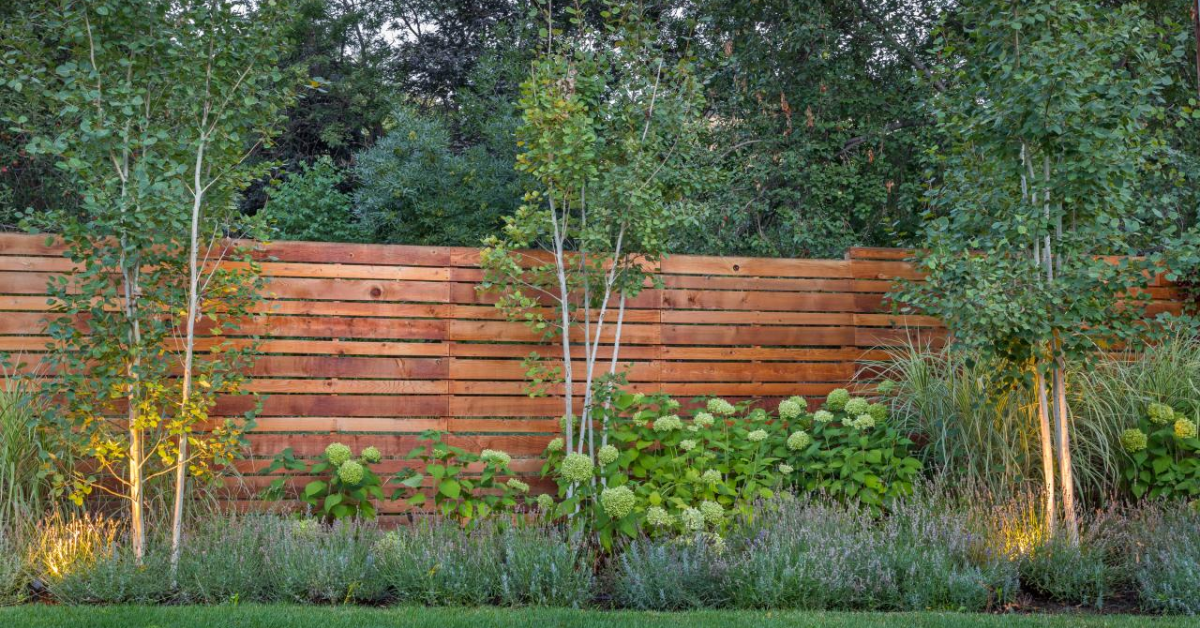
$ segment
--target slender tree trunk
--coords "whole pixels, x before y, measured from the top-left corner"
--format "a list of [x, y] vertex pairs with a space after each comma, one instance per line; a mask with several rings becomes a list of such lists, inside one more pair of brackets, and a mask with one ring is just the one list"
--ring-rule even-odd
[[1055, 476], [1055, 460], [1046, 382], [1041, 370], [1035, 364], [1035, 386], [1037, 390], [1037, 409], [1042, 458], [1044, 512], [1043, 517], [1047, 533], [1052, 535], [1056, 527], [1057, 510], [1056, 505]]
[[178, 438], [178, 455], [175, 471], [175, 489], [172, 520], [172, 537], [171, 570], [173, 581], [182, 551], [182, 533], [187, 481], [188, 451], [187, 415], [189, 411], [190, 395], [192, 390], [194, 365], [195, 328], [198, 317], [199, 291], [199, 276], [198, 257], [200, 220], [204, 197], [204, 188], [202, 184], [202, 172], [206, 139], [202, 133], [196, 155], [189, 247], [187, 310], [183, 371], [181, 389], [181, 425], [185, 426]]
[[556, 274], [560, 292], [560, 324], [561, 330], [560, 339], [562, 350], [563, 368], [565, 392], [564, 409], [566, 452], [574, 452], [573, 407], [573, 371], [570, 338], [570, 316], [569, 287], [566, 275], [564, 244], [566, 226], [565, 222], [560, 226], [552, 194], [549, 198], [553, 231]]
[[138, 384], [140, 374], [141, 336], [137, 309], [140, 287], [137, 268], [122, 255], [125, 302], [125, 314], [129, 322], [129, 343], [133, 358], [127, 365], [126, 377], [129, 381], [127, 395], [127, 416], [129, 439], [129, 460], [128, 481], [130, 508], [130, 524], [131, 544], [136, 561], [140, 564], [145, 554], [144, 504], [144, 479], [143, 475], [144, 457], [143, 431], [139, 419], [140, 388]]
[[1054, 382], [1056, 419], [1055, 423], [1058, 449], [1059, 471], [1063, 505], [1064, 521], [1069, 541], [1077, 545], [1079, 541], [1079, 531], [1075, 501], [1075, 488], [1073, 479], [1072, 460], [1070, 445], [1069, 409], [1066, 396], [1065, 363], [1061, 356], [1056, 359], [1054, 371]]

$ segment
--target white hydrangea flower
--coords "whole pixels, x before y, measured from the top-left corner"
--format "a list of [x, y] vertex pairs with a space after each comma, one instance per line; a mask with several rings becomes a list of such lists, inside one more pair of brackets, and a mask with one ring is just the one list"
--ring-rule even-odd
[[695, 440], [690, 439], [686, 439], [679, 442], [679, 447], [684, 451], [690, 451], [695, 448], [696, 444], [697, 444]]
[[603, 490], [600, 497], [601, 506], [605, 513], [611, 518], [615, 520], [620, 520], [627, 516], [633, 509], [635, 502], [635, 497], [633, 492], [626, 486], [618, 486], [620, 487], [608, 488]]
[[619, 456], [619, 452], [615, 446], [611, 445], [604, 445], [597, 451], [597, 457], [600, 463], [606, 465], [616, 461]]
[[706, 429], [714, 425], [715, 419], [713, 415], [707, 412], [700, 412], [695, 415], [694, 424], [702, 429]]
[[714, 415], [721, 416], [728, 416], [733, 415], [736, 411], [735, 407], [727, 401], [721, 398], [713, 398], [708, 401], [706, 406], [708, 411]]
[[653, 422], [653, 429], [657, 432], [667, 432], [682, 429], [683, 425], [681, 419], [676, 415], [667, 415], [660, 417]]
[[751, 442], [761, 442], [767, 438], [767, 431], [760, 429], [752, 431], [747, 435], [747, 439]]
[[808, 433], [803, 430], [798, 430], [789, 436], [786, 443], [789, 450], [798, 451], [807, 448], [812, 442], [812, 438]]
[[687, 530], [694, 531], [698, 531], [703, 529], [705, 524], [705, 515], [698, 509], [689, 507], [682, 511], [680, 518], [683, 525]]

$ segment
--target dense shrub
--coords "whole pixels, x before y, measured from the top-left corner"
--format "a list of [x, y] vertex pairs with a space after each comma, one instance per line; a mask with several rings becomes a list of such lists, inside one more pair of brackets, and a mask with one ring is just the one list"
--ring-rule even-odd
[[912, 610], [925, 609], [956, 609], [979, 610], [996, 607], [1011, 599], [1017, 589], [1016, 567], [1001, 554], [989, 549], [985, 539], [973, 529], [967, 516], [926, 494], [902, 502], [884, 519], [873, 518], [865, 507], [821, 498], [781, 500], [763, 505], [753, 520], [730, 538], [729, 594], [735, 606], [766, 608]]
[[284, 179], [267, 189], [268, 201], [260, 212], [279, 239], [290, 240], [340, 242], [361, 242], [367, 237], [354, 215], [350, 196], [341, 190], [345, 185], [345, 175], [326, 155], [309, 164], [301, 164], [299, 171], [288, 174]]
[[178, 592], [180, 600], [195, 603], [264, 602], [276, 601], [279, 597], [270, 572], [270, 555], [276, 542], [291, 532], [296, 522], [269, 515], [234, 516], [205, 519], [188, 535], [178, 568]]
[[1128, 562], [1142, 607], [1148, 610], [1167, 613], [1200, 614], [1200, 512], [1195, 505], [1178, 504], [1169, 506], [1148, 505], [1140, 509], [1133, 518], [1127, 543], [1129, 551]]
[[377, 562], [373, 554], [375, 542], [381, 537], [377, 528], [369, 524], [337, 522], [326, 527], [311, 519], [295, 520], [267, 549], [267, 574], [278, 598], [301, 602], [342, 604], [358, 602], [365, 603], [377, 603], [387, 599], [387, 586], [377, 569]]
[[662, 395], [649, 396], [620, 393], [603, 412], [604, 438], [594, 457], [568, 450], [560, 437], [547, 446], [543, 474], [556, 479], [559, 500], [552, 515], [567, 520], [608, 549], [618, 537], [693, 535], [703, 531], [723, 533], [737, 516], [749, 514], [757, 500], [770, 499], [782, 490], [819, 491], [840, 500], [865, 504], [874, 513], [882, 512], [892, 501], [910, 493], [921, 463], [907, 454], [911, 442], [888, 424], [886, 407], [840, 389], [833, 391], [817, 413], [809, 413], [807, 400], [794, 396], [780, 403], [778, 415], [714, 397], [688, 412], [678, 401]]
[[1025, 554], [1018, 557], [1021, 585], [1025, 590], [1054, 601], [1102, 608], [1120, 584], [1121, 565], [1113, 561], [1115, 549], [1099, 530], [1090, 526], [1083, 526], [1088, 534], [1077, 543], [1072, 543], [1063, 531], [1044, 540]]
[[475, 605], [489, 603], [572, 606], [583, 606], [592, 598], [593, 575], [584, 553], [555, 530], [524, 529], [485, 524], [466, 530], [453, 525], [425, 521], [387, 533], [376, 545], [380, 573], [399, 601], [433, 605]]
[[727, 601], [726, 581], [724, 575], [728, 563], [722, 558], [723, 546], [712, 543], [712, 537], [700, 536], [665, 540], [638, 539], [631, 542], [614, 560], [610, 576], [614, 602], [621, 608], [664, 611], [723, 606]]

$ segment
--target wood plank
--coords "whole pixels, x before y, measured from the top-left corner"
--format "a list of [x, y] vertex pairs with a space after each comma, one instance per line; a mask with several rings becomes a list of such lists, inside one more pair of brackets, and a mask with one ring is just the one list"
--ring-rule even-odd
[[[543, 333], [532, 329], [523, 322], [449, 320], [448, 339], [454, 341], [488, 341], [501, 340], [526, 343], [539, 341], [544, 337]], [[635, 345], [658, 344], [660, 340], [658, 325], [622, 324], [621, 343]], [[616, 335], [615, 321], [605, 324], [601, 332], [601, 343], [607, 344], [614, 342]], [[573, 328], [572, 333], [581, 341], [585, 339], [584, 326], [579, 325]]]
[[667, 257], [660, 264], [662, 274], [723, 275], [746, 277], [793, 277], [816, 278], [853, 278], [850, 262], [845, 260], [811, 260], [739, 257], [711, 257], [674, 255]]
[[792, 293], [747, 291], [663, 290], [663, 306], [665, 310], [676, 309], [703, 309], [726, 310], [832, 312], [846, 312], [875, 311], [861, 309], [860, 299], [873, 299], [876, 303], [880, 300], [875, 295], [850, 293]]
[[854, 362], [831, 362], [797, 363], [775, 362], [745, 364], [741, 363], [665, 362], [661, 364], [662, 382], [689, 382], [846, 382], [853, 376], [855, 369]]
[[[511, 381], [515, 380], [522, 381], [526, 380], [526, 367], [521, 360], [450, 358], [450, 366], [449, 379], [456, 380]], [[619, 371], [626, 372], [630, 381], [637, 382], [655, 381], [657, 374], [657, 367], [654, 363], [619, 361], [617, 367]], [[582, 373], [586, 363], [581, 360], [572, 360], [574, 373]], [[543, 365], [550, 368], [558, 366], [562, 360], [546, 359]]]
[[673, 325], [662, 325], [662, 344], [667, 345], [718, 345], [793, 346], [842, 346], [855, 344], [855, 328], [843, 326], [831, 327], [740, 326]]
[[329, 301], [295, 301], [267, 300], [255, 305], [252, 311], [259, 314], [326, 316], [357, 316], [383, 318], [451, 318], [451, 306], [447, 304], [423, 303], [392, 303]]
[[447, 415], [447, 398], [443, 395], [357, 395], [345, 396], [310, 394], [272, 395], [256, 399], [248, 395], [232, 397], [219, 397], [212, 413], [219, 416], [239, 415], [254, 409], [257, 401], [261, 401], [262, 408], [258, 416], [291, 416], [296, 415], [366, 417], [422, 417]]
[[251, 380], [242, 387], [244, 391], [258, 393], [320, 393], [343, 394], [388, 394], [421, 395], [433, 394], [444, 395], [449, 392], [448, 382], [443, 380], [392, 380], [298, 379], [292, 378], [270, 379], [259, 378]]
[[851, 313], [796, 312], [734, 312], [715, 310], [667, 310], [660, 313], [663, 324], [698, 324], [745, 325], [749, 324], [762, 325], [802, 325], [825, 326], [854, 325], [857, 314]]
[[435, 247], [400, 245], [333, 243], [289, 241], [273, 241], [262, 250], [255, 253], [255, 258], [266, 261], [342, 264], [394, 265], [413, 266], [449, 266], [451, 249], [443, 247]]
[[450, 299], [450, 282], [337, 279], [288, 278], [270, 278], [265, 283], [264, 294], [270, 297], [280, 299], [371, 301], [408, 302], [431, 302], [448, 303]]
[[447, 378], [449, 374], [449, 360], [445, 358], [314, 356], [287, 356], [269, 355], [258, 358], [249, 372], [254, 377], [315, 377], [405, 379], [426, 380]]
[[[232, 321], [238, 326], [236, 331], [226, 330], [227, 335], [258, 335], [278, 338], [285, 337], [378, 339], [398, 339], [447, 340], [448, 321], [429, 319], [394, 319], [350, 317], [294, 316], [259, 316], [249, 320], [244, 319]], [[204, 320], [197, 327], [200, 333], [207, 334], [212, 327], [211, 322]]]

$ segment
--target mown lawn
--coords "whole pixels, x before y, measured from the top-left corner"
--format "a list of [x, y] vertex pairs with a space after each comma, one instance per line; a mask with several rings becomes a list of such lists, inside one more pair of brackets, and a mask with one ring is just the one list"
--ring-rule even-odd
[[783, 626], [801, 628], [890, 628], [894, 627], [965, 628], [1001, 626], [1130, 628], [1142, 626], [1169, 627], [1200, 626], [1200, 618], [1107, 615], [995, 615], [940, 613], [835, 613], [720, 611], [676, 613], [577, 611], [553, 609], [447, 608], [402, 607], [382, 608], [345, 607], [341, 608], [277, 605], [247, 606], [215, 606], [153, 607], [119, 606], [103, 607], [29, 606], [0, 609], [0, 626], [7, 628], [371, 628], [376, 627], [513, 628], [644, 628], [748, 628], [764, 626]]

